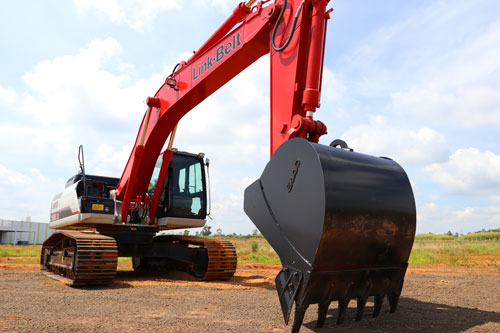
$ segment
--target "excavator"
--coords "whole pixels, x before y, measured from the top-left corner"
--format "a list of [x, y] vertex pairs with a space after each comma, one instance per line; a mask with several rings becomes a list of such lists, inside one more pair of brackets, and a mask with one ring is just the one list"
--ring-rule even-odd
[[41, 253], [41, 266], [45, 273], [65, 281], [72, 286], [111, 284], [116, 273], [118, 257], [132, 257], [134, 269], [141, 271], [184, 270], [201, 280], [230, 279], [236, 271], [237, 255], [232, 242], [200, 237], [162, 234], [158, 231], [204, 227], [207, 215], [207, 170], [209, 162], [203, 153], [194, 154], [177, 150], [173, 146], [178, 123], [184, 115], [262, 56], [270, 55], [270, 158], [260, 178], [247, 187], [244, 194], [244, 211], [281, 258], [282, 268], [274, 280], [286, 325], [295, 306], [292, 332], [299, 332], [309, 304], [318, 304], [317, 327], [323, 327], [331, 302], [338, 302], [338, 324], [343, 323], [350, 300], [356, 300], [356, 321], [361, 320], [369, 297], [374, 297], [373, 317], [380, 314], [384, 298], [388, 300], [391, 313], [395, 312], [401, 292], [416, 229], [415, 201], [409, 179], [401, 166], [390, 158], [371, 156], [356, 152], [342, 140], [336, 139], [329, 145], [319, 144], [319, 138], [328, 132], [325, 124], [313, 118], [320, 104], [327, 23], [333, 9], [327, 9], [329, 0], [250, 0], [238, 4], [230, 16], [189, 59], [178, 64], [153, 97], [146, 98], [147, 109], [140, 125], [133, 149], [121, 177], [115, 178], [85, 174], [83, 150], [79, 150], [80, 172], [68, 181], [64, 190], [53, 197], [49, 227], [60, 230], [45, 241]]

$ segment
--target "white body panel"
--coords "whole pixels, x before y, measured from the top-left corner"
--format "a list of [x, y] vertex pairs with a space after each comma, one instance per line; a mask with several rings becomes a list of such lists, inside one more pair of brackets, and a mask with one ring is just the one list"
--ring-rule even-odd
[[157, 219], [157, 224], [163, 229], [169, 229], [190, 228], [204, 227], [206, 220], [198, 219], [181, 218], [175, 217], [163, 217], [165, 218], [161, 218]]
[[78, 182], [66, 188], [61, 192], [55, 195], [52, 201], [51, 208], [51, 212], [50, 223], [52, 229], [52, 223], [60, 219], [68, 217], [68, 216], [80, 213], [80, 204], [76, 192], [76, 188], [79, 182]]
[[84, 213], [80, 213], [80, 201], [77, 196], [76, 189], [81, 180], [76, 183], [69, 186], [59, 193], [54, 196], [51, 207], [51, 214], [50, 229], [86, 229], [93, 228], [99, 224], [114, 224], [114, 214]]
[[78, 226], [82, 229], [87, 229], [89, 226], [99, 224], [109, 224], [109, 225], [114, 223], [114, 215], [108, 214], [86, 213], [79, 213], [54, 221], [50, 222], [50, 229], [79, 229]]

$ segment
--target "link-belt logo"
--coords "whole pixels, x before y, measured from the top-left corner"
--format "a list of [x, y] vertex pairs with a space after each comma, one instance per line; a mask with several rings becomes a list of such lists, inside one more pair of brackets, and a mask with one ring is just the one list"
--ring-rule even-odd
[[230, 41], [225, 44], [220, 45], [216, 50], [215, 56], [209, 55], [204, 63], [199, 63], [198, 67], [195, 66], [193, 69], [193, 82], [206, 72], [212, 67], [216, 64], [220, 62], [225, 56], [230, 54], [234, 50], [241, 45], [240, 36], [240, 32], [236, 33], [238, 34], [233, 35], [232, 41]]

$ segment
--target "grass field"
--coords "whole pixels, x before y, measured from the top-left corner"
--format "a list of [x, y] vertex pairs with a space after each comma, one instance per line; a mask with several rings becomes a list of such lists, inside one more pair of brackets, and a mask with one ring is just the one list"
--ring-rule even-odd
[[[483, 240], [463, 236], [459, 238], [443, 235], [417, 235], [408, 264], [413, 265], [424, 265], [443, 264], [455, 266], [469, 266], [488, 265], [500, 268], [500, 240], [482, 235]], [[259, 236], [245, 237], [214, 237], [232, 241], [238, 252], [238, 263], [253, 263], [271, 265], [279, 265], [281, 260], [263, 237]], [[12, 262], [25, 263], [38, 263], [41, 246], [33, 245], [26, 246], [0, 245], [0, 256]], [[130, 258], [119, 258], [119, 269], [131, 269]]]
[[409, 265], [419, 265], [442, 264], [462, 266], [492, 265], [500, 268], [500, 241], [464, 241], [450, 240], [448, 241], [415, 241], [409, 261]]
[[[423, 265], [442, 264], [464, 266], [472, 266], [488, 264], [500, 267], [500, 233], [480, 233], [463, 236], [459, 238], [445, 235], [417, 235], [409, 261], [409, 265]], [[280, 264], [280, 259], [264, 238], [260, 237], [252, 238], [228, 238], [234, 243], [238, 253], [238, 263]], [[476, 234], [476, 238], [471, 236]]]
[[280, 265], [281, 263], [279, 258], [276, 253], [263, 237], [255, 237], [253, 238], [247, 238], [249, 239], [240, 238], [234, 239], [228, 238], [235, 246], [237, 251], [238, 257], [238, 263], [256, 263], [272, 265]]
[[41, 245], [18, 245], [0, 244], [0, 257], [40, 257]]

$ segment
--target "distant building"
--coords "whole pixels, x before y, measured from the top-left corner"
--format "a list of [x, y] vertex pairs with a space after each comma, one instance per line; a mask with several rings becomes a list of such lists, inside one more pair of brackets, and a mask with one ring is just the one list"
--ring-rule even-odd
[[49, 224], [47, 223], [31, 222], [31, 220], [28, 216], [25, 221], [0, 220], [0, 244], [42, 244], [49, 236], [53, 234], [55, 230], [49, 228]]

